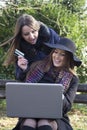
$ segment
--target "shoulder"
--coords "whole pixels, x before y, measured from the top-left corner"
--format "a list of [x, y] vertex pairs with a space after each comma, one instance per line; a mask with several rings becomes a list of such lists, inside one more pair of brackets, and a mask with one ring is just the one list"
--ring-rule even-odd
[[60, 40], [60, 36], [59, 35], [56, 31], [51, 28], [49, 28], [50, 34], [50, 41], [48, 42], [56, 43]]
[[40, 25], [39, 36], [42, 37], [46, 38], [47, 37], [46, 41], [49, 41], [51, 37], [53, 40], [53, 38], [59, 40], [59, 36], [55, 30], [49, 27], [45, 24], [41, 22], [40, 21]]
[[79, 80], [79, 78], [75, 75], [73, 75], [70, 85], [71, 86], [78, 86]]
[[47, 25], [41, 22], [40, 21], [40, 26], [39, 35], [42, 39], [43, 37], [43, 40], [48, 41], [50, 37], [50, 31]]
[[79, 80], [78, 76], [74, 75], [73, 76], [72, 80], [75, 81], [79, 82]]

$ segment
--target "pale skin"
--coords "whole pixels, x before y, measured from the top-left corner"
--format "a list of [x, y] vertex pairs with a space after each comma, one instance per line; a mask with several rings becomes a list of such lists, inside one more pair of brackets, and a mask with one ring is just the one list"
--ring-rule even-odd
[[[35, 30], [26, 25], [22, 27], [22, 36], [25, 40], [25, 41], [30, 42], [28, 43], [33, 45], [37, 43], [36, 42], [38, 38], [38, 30]], [[23, 58], [25, 57], [19, 56], [18, 57], [18, 65], [23, 71], [27, 69], [28, 65], [28, 63], [27, 59]], [[54, 57], [56, 57], [56, 53], [58, 58], [59, 54], [61, 58], [64, 54], [64, 52], [65, 51], [61, 50], [63, 52], [59, 52], [58, 49], [56, 49], [53, 54], [54, 56], [53, 61], [55, 65], [56, 67], [60, 66], [59, 65], [62, 65], [60, 63], [62, 63], [58, 60], [55, 59], [58, 59]], [[56, 63], [57, 65], [58, 65], [58, 66], [56, 66]], [[59, 64], [57, 64], [57, 63], [59, 63]]]
[[[52, 61], [54, 66], [60, 68], [60, 67], [64, 67], [67, 60], [65, 51], [64, 50], [56, 49], [55, 49], [52, 55]], [[51, 121], [53, 120], [41, 119], [38, 121], [38, 126], [36, 120], [34, 119], [26, 119], [23, 125], [32, 126], [30, 127], [36, 128], [36, 124], [38, 127], [45, 125], [48, 125], [52, 127], [53, 130], [57, 130], [58, 126], [55, 120]]]
[[38, 37], [38, 30], [35, 30], [26, 25], [22, 27], [22, 36], [24, 39], [26, 41], [33, 45], [34, 44], [36, 44]]
[[[65, 56], [65, 51], [64, 50], [56, 49], [55, 50], [53, 54], [52, 53], [53, 63], [55, 67], [59, 67], [64, 66], [66, 62], [66, 58], [64, 58]], [[27, 65], [28, 63], [26, 59], [24, 57], [20, 56], [18, 58], [18, 65], [19, 65], [21, 69], [26, 70], [27, 69]]]
[[66, 56], [66, 54], [64, 50], [56, 49], [55, 49], [52, 55], [53, 66], [54, 65], [56, 67], [64, 67], [66, 62], [67, 62], [66, 59], [67, 61]]
[[[24, 39], [26, 41], [30, 44], [34, 45], [35, 44], [36, 44], [38, 37], [38, 30], [35, 30], [26, 25], [22, 27], [22, 36]], [[18, 57], [18, 65], [22, 70], [26, 70], [27, 68], [28, 63], [27, 59], [23, 58], [25, 57], [19, 56]]]

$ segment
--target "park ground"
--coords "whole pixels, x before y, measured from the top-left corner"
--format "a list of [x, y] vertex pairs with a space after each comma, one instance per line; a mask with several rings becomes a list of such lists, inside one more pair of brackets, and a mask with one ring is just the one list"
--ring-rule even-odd
[[[71, 112], [68, 113], [70, 120], [70, 121], [72, 125], [74, 130], [87, 130], [87, 104], [73, 104], [73, 106]], [[6, 116], [6, 101], [4, 100], [0, 100], [0, 130], [12, 130], [12, 129], [16, 124], [18, 120], [17, 118], [10, 118]]]

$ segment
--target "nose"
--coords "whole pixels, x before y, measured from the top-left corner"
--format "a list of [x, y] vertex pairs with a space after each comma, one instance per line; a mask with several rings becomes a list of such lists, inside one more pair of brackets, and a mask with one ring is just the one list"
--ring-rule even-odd
[[58, 58], [61, 56], [58, 54], [56, 54], [55, 57]]
[[32, 39], [34, 38], [34, 34], [32, 33], [31, 32], [29, 36], [31, 40]]

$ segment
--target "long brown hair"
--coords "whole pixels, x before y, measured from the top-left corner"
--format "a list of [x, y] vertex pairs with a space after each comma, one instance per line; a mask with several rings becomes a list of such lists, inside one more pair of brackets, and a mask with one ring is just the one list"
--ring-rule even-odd
[[[44, 72], [48, 72], [50, 69], [51, 68], [53, 67], [52, 56], [53, 53], [55, 49], [52, 49], [51, 53], [42, 60], [38, 61], [37, 61], [33, 63], [32, 64], [28, 73], [27, 76], [31, 74], [33, 70], [39, 68], [40, 70], [40, 71]], [[66, 62], [64, 67], [60, 68], [60, 69], [64, 69], [74, 74], [75, 74], [74, 66], [74, 62], [72, 56], [69, 52], [66, 51], [66, 54], [67, 62]], [[58, 70], [57, 68], [56, 70]]]
[[19, 46], [19, 44], [22, 38], [21, 31], [22, 31], [22, 27], [26, 25], [30, 27], [35, 30], [39, 30], [40, 28], [40, 24], [42, 24], [38, 21], [32, 16], [27, 14], [24, 14], [18, 18], [16, 24], [15, 28], [14, 35], [12, 38], [5, 42], [0, 45], [0, 47], [5, 45], [9, 43], [10, 47], [8, 50], [7, 54], [6, 55], [5, 60], [3, 64], [4, 66], [8, 66], [9, 65], [15, 61], [14, 51], [16, 48], [20, 49]]

